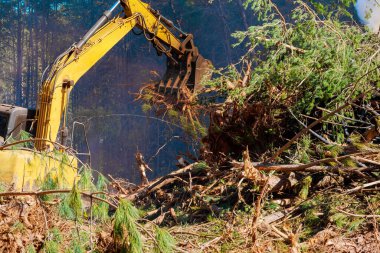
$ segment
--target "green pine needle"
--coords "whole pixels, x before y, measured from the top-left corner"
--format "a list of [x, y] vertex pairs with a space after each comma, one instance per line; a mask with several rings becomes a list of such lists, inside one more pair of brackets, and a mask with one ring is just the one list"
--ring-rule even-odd
[[174, 249], [176, 242], [175, 240], [171, 235], [166, 229], [160, 228], [157, 226], [155, 229], [155, 234], [156, 242], [155, 246], [153, 250], [156, 253], [169, 253], [174, 252]]
[[54, 228], [49, 231], [49, 235], [47, 241], [45, 241], [42, 252], [47, 253], [59, 253], [60, 251], [60, 246], [59, 246], [62, 241], [62, 236], [58, 228]]
[[134, 207], [130, 201], [125, 200], [121, 200], [118, 208], [115, 213], [114, 232], [116, 238], [122, 242], [122, 249], [128, 252], [135, 253], [143, 253], [142, 247], [143, 248], [141, 236], [140, 232], [138, 231], [136, 223], [139, 216], [138, 210]]
[[35, 248], [33, 244], [28, 244], [30, 245], [27, 245], [26, 249], [26, 253], [36, 253], [36, 252]]
[[68, 203], [69, 207], [73, 210], [74, 216], [75, 214], [76, 219], [79, 219], [82, 214], [83, 209], [82, 204], [81, 196], [78, 190], [78, 188], [76, 184], [75, 183], [68, 197]]
[[[103, 222], [107, 221], [110, 217], [109, 216], [109, 206], [106, 202], [100, 202], [93, 205], [92, 213], [95, 219], [100, 221]], [[97, 181], [96, 186], [96, 190], [106, 192], [108, 188], [108, 185], [109, 181], [101, 174], [100, 174]], [[98, 196], [99, 198], [106, 199], [105, 195], [102, 194]]]
[[312, 177], [310, 176], [308, 176], [302, 180], [302, 185], [301, 189], [299, 193], [299, 198], [303, 200], [307, 199], [309, 192], [310, 187], [312, 182]]
[[[41, 187], [43, 191], [49, 190], [53, 190], [58, 188], [58, 180], [52, 176], [52, 173], [49, 173], [45, 178], [42, 184], [42, 187]], [[53, 197], [54, 196], [49, 194], [47, 195], [42, 195], [41, 198], [44, 201], [51, 201]]]
[[[110, 217], [109, 216], [109, 206], [108, 204], [103, 202], [99, 202], [99, 203], [94, 204], [92, 208], [92, 212], [93, 216], [95, 219], [100, 221], [103, 222], [107, 221]], [[103, 194], [102, 196], [101, 194], [100, 198], [104, 198]]]
[[59, 244], [57, 242], [53, 241], [46, 241], [44, 244], [43, 251], [41, 252], [48, 253], [58, 253], [60, 252], [59, 248]]
[[107, 187], [109, 183], [109, 181], [101, 174], [99, 174], [98, 179], [96, 185], [96, 187], [98, 191], [107, 191]]
[[80, 190], [87, 191], [92, 191], [96, 189], [96, 188], [93, 182], [93, 178], [91, 169], [87, 166], [83, 166], [80, 175], [80, 179], [78, 182], [78, 187]]
[[60, 216], [66, 219], [73, 220], [75, 220], [75, 215], [69, 204], [69, 196], [66, 196], [60, 203], [58, 207], [58, 211]]

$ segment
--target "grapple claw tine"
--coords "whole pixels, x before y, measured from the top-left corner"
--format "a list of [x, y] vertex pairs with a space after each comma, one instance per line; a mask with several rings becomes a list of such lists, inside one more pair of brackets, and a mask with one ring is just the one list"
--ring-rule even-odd
[[194, 60], [190, 53], [185, 59], [176, 63], [168, 58], [167, 69], [165, 74], [163, 80], [161, 80], [158, 86], [158, 91], [164, 93], [176, 94], [180, 90], [182, 85], [186, 85], [188, 89], [192, 92], [196, 92], [202, 88], [202, 81], [206, 80], [211, 78], [211, 71], [212, 65], [210, 61], [204, 58], [199, 54]]

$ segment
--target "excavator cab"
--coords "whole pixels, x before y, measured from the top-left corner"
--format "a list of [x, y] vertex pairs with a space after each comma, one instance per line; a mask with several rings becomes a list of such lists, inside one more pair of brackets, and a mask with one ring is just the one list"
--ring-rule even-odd
[[17, 138], [22, 130], [28, 130], [28, 132], [34, 132], [31, 130], [33, 123], [35, 114], [35, 110], [30, 110], [26, 108], [10, 105], [0, 104], [0, 146], [10, 137]]

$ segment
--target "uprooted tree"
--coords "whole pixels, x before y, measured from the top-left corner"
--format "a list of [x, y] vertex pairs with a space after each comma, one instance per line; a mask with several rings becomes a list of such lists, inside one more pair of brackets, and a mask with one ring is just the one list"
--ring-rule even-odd
[[[283, 144], [296, 133], [312, 122], [330, 113], [346, 103], [344, 107], [319, 123], [317, 131], [311, 131], [302, 138], [316, 138], [327, 144], [343, 144], [350, 140], [349, 135], [362, 134], [364, 141], [368, 143], [376, 137], [376, 115], [379, 81], [379, 56], [378, 48], [379, 38], [355, 23], [344, 7], [353, 1], [339, 1], [333, 5], [334, 12], [329, 11], [332, 6], [312, 2], [311, 6], [302, 1], [294, 1], [294, 7], [291, 13], [282, 14], [277, 6], [271, 1], [245, 1], [246, 8], [250, 8], [258, 15], [261, 25], [252, 26], [246, 31], [235, 32], [232, 36], [237, 39], [236, 45], [244, 44], [247, 48], [247, 52], [238, 63], [215, 71], [213, 80], [206, 83], [206, 87], [198, 97], [194, 96], [185, 101], [180, 101], [176, 104], [171, 100], [144, 87], [138, 97], [146, 102], [143, 107], [146, 110], [153, 109], [185, 127], [189, 132], [206, 136], [203, 140], [205, 155], [211, 150], [213, 159], [220, 161], [218, 153], [240, 159], [244, 150], [249, 146], [251, 153], [258, 157], [270, 153]], [[200, 111], [210, 113], [211, 124], [207, 135], [199, 122]], [[294, 157], [299, 161], [305, 161], [306, 157]]]
[[[301, 136], [303, 141], [298, 142], [298, 147], [289, 158], [281, 157], [288, 161], [308, 162], [310, 139], [327, 144], [342, 144], [359, 139], [366, 143], [370, 142], [376, 137], [379, 81], [379, 66], [380, 60], [378, 48], [379, 38], [355, 24], [353, 20], [339, 21], [347, 16], [329, 14], [324, 18], [316, 13], [310, 6], [301, 1], [295, 1], [293, 11], [285, 15], [270, 1], [252, 1], [246, 5], [260, 14], [263, 24], [251, 27], [246, 31], [237, 32], [232, 35], [239, 40], [237, 44], [246, 43], [248, 52], [237, 65], [233, 65], [220, 72], [220, 77], [213, 80], [212, 85], [226, 100], [218, 109], [212, 112], [212, 122], [206, 142], [205, 150], [212, 152], [215, 159], [220, 151], [226, 155], [233, 154], [233, 158], [239, 157], [247, 145], [256, 157], [269, 158], [271, 153], [277, 149], [307, 125], [346, 104], [343, 108], [321, 122], [316, 128]], [[361, 137], [352, 138], [353, 134]]]

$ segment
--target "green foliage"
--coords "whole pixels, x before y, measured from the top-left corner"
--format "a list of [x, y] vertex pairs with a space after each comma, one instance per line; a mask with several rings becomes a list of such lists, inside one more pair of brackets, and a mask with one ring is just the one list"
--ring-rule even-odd
[[196, 137], [197, 135], [196, 129], [192, 122], [185, 116], [180, 116], [179, 121], [179, 122], [181, 126], [184, 130], [187, 133], [191, 136]]
[[[109, 214], [109, 206], [108, 204], [103, 202], [99, 202], [99, 203], [94, 204], [92, 208], [92, 213], [95, 219], [100, 221], [102, 222], [106, 221], [110, 218], [108, 214]], [[104, 198], [104, 196], [99, 196], [100, 198]]]
[[244, 3], [244, 7], [246, 8], [250, 7], [258, 16], [259, 20], [267, 20], [274, 17], [274, 14], [272, 13], [271, 12], [275, 6], [271, 0], [246, 0]]
[[[52, 173], [48, 173], [44, 180], [42, 184], [42, 190], [44, 191], [57, 189], [58, 187], [58, 182], [57, 178], [52, 175]], [[41, 199], [45, 201], [50, 201], [53, 199], [53, 195], [49, 194], [45, 195], [43, 195], [42, 194]]]
[[[246, 37], [250, 38], [250, 46], [256, 49], [256, 54], [266, 56], [257, 60], [257, 67], [253, 70], [252, 79], [249, 86], [239, 91], [234, 91], [233, 95], [244, 91], [247, 96], [253, 95], [260, 96], [264, 100], [272, 101], [276, 99], [281, 103], [293, 102], [293, 107], [299, 112], [310, 113], [317, 104], [333, 105], [342, 103], [350, 94], [352, 90], [351, 84], [355, 82], [357, 78], [365, 73], [370, 68], [377, 65], [371, 62], [363, 69], [363, 63], [374, 52], [374, 48], [366, 46], [367, 42], [374, 43], [376, 39], [372, 36], [364, 33], [358, 28], [353, 26], [346, 26], [338, 23], [334, 20], [325, 20], [323, 25], [316, 23], [313, 16], [297, 8], [293, 15], [294, 24], [288, 24], [288, 33], [284, 38], [280, 20], [275, 20], [260, 27], [251, 27], [248, 32], [237, 33], [233, 36], [241, 40]], [[371, 90], [371, 84], [378, 79], [374, 72], [357, 85], [355, 95]], [[299, 53], [291, 51], [284, 46], [285, 43], [303, 49], [306, 53]], [[274, 87], [279, 91], [281, 96], [271, 93]], [[244, 97], [233, 96], [237, 99], [244, 99]], [[292, 101], [297, 98], [296, 103]], [[266, 83], [270, 85], [262, 85]]]
[[60, 216], [66, 219], [73, 220], [76, 218], [74, 213], [72, 209], [69, 204], [69, 196], [65, 196], [61, 201], [59, 204], [58, 208], [58, 212]]
[[49, 231], [50, 236], [49, 234], [50, 237], [51, 235], [52, 240], [55, 241], [59, 243], [62, 241], [62, 237], [61, 233], [58, 228], [55, 227], [53, 228]]
[[156, 225], [155, 232], [155, 236], [156, 242], [155, 246], [153, 250], [156, 253], [169, 253], [174, 252], [174, 249], [176, 242], [175, 240], [171, 235], [166, 229], [160, 228], [157, 226]]
[[203, 161], [202, 161], [198, 162], [198, 163], [194, 165], [194, 171], [197, 172], [208, 169], [209, 167], [207, 163]]
[[26, 229], [25, 228], [25, 227], [23, 223], [19, 221], [17, 221], [12, 225], [11, 230], [13, 233], [17, 232], [21, 232]]
[[302, 183], [300, 191], [298, 195], [300, 199], [304, 200], [307, 199], [309, 192], [310, 187], [312, 182], [312, 177], [310, 176], [306, 176], [302, 181]]
[[[19, 141], [27, 140], [31, 139], [32, 135], [29, 133], [23, 130], [21, 130], [19, 134], [15, 137], [12, 136], [8, 137], [7, 142], [9, 144]], [[26, 148], [31, 148], [33, 147], [33, 143], [31, 142], [21, 142], [23, 143], [16, 144], [10, 147], [15, 150], [15, 149]]]
[[[232, 35], [237, 41], [235, 46], [245, 44], [249, 51], [244, 57], [242, 62], [250, 62], [252, 66], [249, 81], [245, 86], [238, 85], [244, 74], [234, 66], [228, 67], [221, 75], [210, 83], [227, 99], [243, 109], [250, 105], [258, 103], [265, 109], [266, 118], [257, 124], [269, 123], [273, 125], [265, 125], [266, 129], [278, 129], [275, 137], [284, 133], [279, 131], [299, 131], [300, 125], [289, 125], [287, 108], [291, 108], [297, 117], [301, 115], [309, 115], [313, 113], [319, 117], [326, 114], [316, 107], [323, 107], [331, 111], [344, 103], [349, 99], [354, 99], [365, 93], [364, 101], [369, 100], [379, 80], [380, 57], [374, 57], [380, 40], [376, 35], [365, 31], [359, 26], [351, 22], [340, 21], [343, 14], [347, 20], [346, 7], [351, 4], [352, 0], [343, 0], [331, 5], [321, 5], [314, 2], [317, 11], [301, 0], [294, 1], [294, 7], [284, 21], [277, 7], [271, 0], [249, 0], [244, 4], [253, 10], [263, 22], [258, 25], [249, 27], [247, 31], [237, 31]], [[345, 140], [343, 126], [324, 123], [324, 130], [332, 134], [336, 143], [341, 143]], [[309, 160], [308, 153], [304, 150], [298, 153], [298, 160], [305, 162]], [[341, 114], [355, 118], [354, 108], [347, 107]], [[333, 117], [328, 120], [341, 124], [345, 120], [341, 117]], [[228, 83], [236, 84], [235, 88], [229, 88]], [[277, 128], [286, 124], [291, 127], [279, 129]], [[248, 136], [238, 136], [238, 138], [245, 140]]]
[[202, 125], [201, 122], [200, 122], [196, 120], [195, 122], [194, 120], [194, 125], [196, 130], [197, 130], [198, 135], [201, 137], [205, 137], [207, 134], [207, 128]]
[[30, 244], [26, 246], [26, 253], [36, 253], [36, 252], [35, 248], [33, 244]]
[[310, 137], [310, 135], [304, 135], [298, 143], [298, 145], [296, 153], [296, 159], [300, 161], [302, 163], [309, 163], [310, 161], [309, 153], [310, 151], [312, 141]]
[[58, 228], [54, 228], [49, 231], [47, 240], [45, 242], [43, 248], [43, 252], [46, 253], [59, 253], [60, 251], [60, 246], [59, 246], [62, 241], [62, 236]]
[[366, 221], [365, 218], [354, 218], [348, 225], [348, 229], [349, 231], [353, 231], [357, 230], [360, 226], [361, 225]]
[[150, 104], [144, 103], [142, 106], [142, 111], [145, 113], [149, 113], [147, 112], [151, 111], [152, 107]]
[[337, 213], [333, 215], [330, 218], [335, 224], [338, 228], [344, 228], [349, 222], [347, 215], [346, 215], [342, 213]]
[[96, 189], [96, 187], [93, 182], [92, 170], [88, 166], [84, 166], [81, 168], [80, 179], [78, 182], [78, 189], [82, 190], [83, 191], [92, 191]]
[[5, 192], [7, 190], [7, 186], [3, 183], [0, 182], [0, 192]]
[[60, 249], [59, 244], [57, 242], [53, 241], [46, 241], [44, 244], [43, 249], [42, 249], [44, 253], [59, 253]]
[[144, 94], [142, 99], [146, 102], [151, 102], [153, 98], [153, 95], [151, 93], [148, 93]]
[[83, 211], [82, 202], [81, 196], [78, 190], [78, 187], [75, 183], [68, 197], [68, 206], [72, 209], [76, 219], [77, 221], [81, 216]]
[[67, 183], [64, 173], [64, 166], [65, 166], [71, 163], [70, 162], [68, 154], [66, 152], [62, 152], [58, 150], [54, 150], [54, 156], [59, 162], [59, 164], [57, 170], [57, 180], [60, 187], [66, 183]]
[[309, 232], [313, 231], [313, 228], [318, 226], [319, 225], [320, 225], [321, 220], [315, 213], [315, 209], [313, 208], [310, 209], [305, 211], [304, 216], [305, 221], [305, 225], [307, 225], [309, 230], [311, 231], [306, 231]]
[[66, 253], [85, 253], [86, 251], [82, 245], [80, 240], [76, 238], [72, 240], [69, 247], [71, 247], [64, 252]]
[[[29, 133], [23, 130], [21, 130], [20, 133], [20, 140], [28, 140], [32, 138], [32, 135]], [[23, 146], [24, 147], [29, 148], [33, 147], [33, 143], [31, 142], [26, 142], [22, 144]]]
[[268, 210], [278, 210], [280, 207], [280, 205], [272, 201], [269, 201], [265, 203], [265, 209]]
[[300, 210], [302, 213], [302, 217], [297, 221], [304, 225], [301, 234], [301, 238], [306, 239], [320, 231], [332, 225], [347, 232], [353, 231], [359, 229], [360, 227], [366, 220], [360, 217], [351, 216], [341, 212], [338, 210], [344, 210], [351, 213], [359, 214], [363, 214], [371, 212], [371, 209], [365, 201], [360, 197], [352, 195], [348, 195], [339, 193], [336, 194], [329, 192], [318, 194], [300, 204]]
[[109, 182], [107, 178], [106, 178], [101, 174], [99, 174], [98, 179], [96, 185], [96, 189], [99, 191], [107, 191], [108, 186]]
[[349, 168], [353, 168], [357, 167], [357, 163], [352, 159], [348, 158], [346, 160], [345, 158], [342, 162], [343, 164]]
[[[109, 210], [109, 206], [107, 203], [103, 202], [99, 202], [95, 204], [94, 204], [92, 208], [92, 211], [94, 218], [103, 222], [109, 219], [109, 215], [108, 214]], [[97, 181], [96, 187], [98, 191], [102, 191], [106, 192], [107, 191], [107, 187], [108, 181], [104, 176], [100, 174]], [[101, 194], [97, 196], [104, 199], [107, 197], [105, 195]]]
[[351, 18], [351, 14], [347, 11], [347, 8], [354, 4], [355, 4], [356, 0], [342, 0], [330, 1], [329, 4], [323, 4], [319, 1], [314, 0], [310, 0], [311, 3], [314, 7], [317, 12], [321, 14], [326, 16], [337, 15], [345, 15]]
[[328, 156], [336, 158], [337, 157], [343, 152], [343, 147], [340, 145], [330, 144], [332, 145], [325, 145], [323, 146], [326, 152], [327, 150], [328, 152]]
[[167, 113], [167, 114], [169, 118], [175, 120], [173, 119], [178, 119], [179, 115], [179, 114], [176, 110], [170, 109], [169, 109]]
[[367, 145], [369, 144], [364, 143], [364, 141], [361, 135], [359, 134], [351, 134], [350, 137], [351, 142], [353, 146], [359, 150], [363, 151], [368, 150], [371, 148]]
[[114, 234], [116, 238], [121, 241], [122, 245], [122, 250], [133, 253], [142, 253], [142, 242], [141, 235], [137, 228], [136, 222], [139, 217], [139, 213], [137, 209], [132, 205], [132, 203], [126, 200], [121, 200], [119, 206], [116, 211], [114, 219]]

